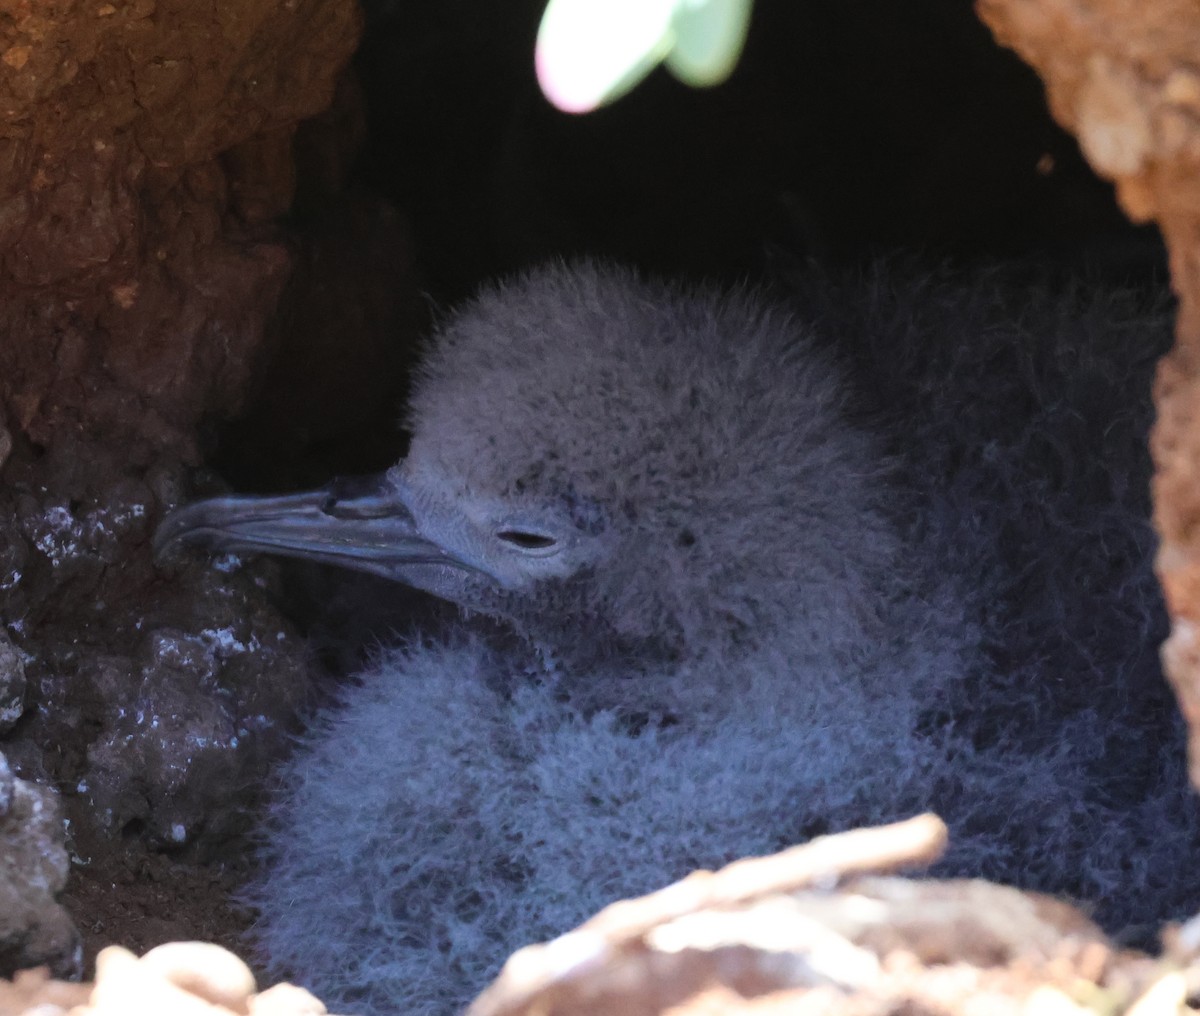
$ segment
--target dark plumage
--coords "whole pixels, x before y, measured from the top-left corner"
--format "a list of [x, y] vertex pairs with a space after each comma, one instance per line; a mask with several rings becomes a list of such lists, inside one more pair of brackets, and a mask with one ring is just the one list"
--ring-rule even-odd
[[1167, 322], [1126, 296], [1052, 295], [999, 276], [907, 279], [882, 271], [846, 282], [804, 273], [785, 311], [755, 292], [721, 296], [645, 283], [626, 271], [584, 265], [543, 269], [480, 297], [447, 324], [425, 359], [410, 406], [411, 453], [375, 485], [269, 499], [221, 498], [186, 507], [167, 521], [159, 537], [317, 558], [388, 575], [461, 605], [464, 623], [449, 636], [410, 641], [385, 652], [318, 721], [284, 774], [253, 899], [263, 911], [258, 940], [276, 969], [307, 982], [337, 1007], [364, 1012], [446, 1013], [472, 996], [512, 948], [565, 930], [604, 904], [742, 854], [763, 853], [827, 830], [936, 809], [951, 823], [954, 843], [941, 871], [982, 875], [1083, 899], [1113, 929], [1149, 922], [1197, 903], [1189, 872], [1198, 826], [1184, 776], [1179, 722], [1154, 660], [1163, 614], [1150, 569], [1153, 541], [1146, 517], [1148, 374]]

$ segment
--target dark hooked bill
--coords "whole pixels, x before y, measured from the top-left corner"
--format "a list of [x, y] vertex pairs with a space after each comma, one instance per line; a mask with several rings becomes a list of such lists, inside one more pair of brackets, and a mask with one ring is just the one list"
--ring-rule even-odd
[[199, 501], [170, 512], [155, 534], [155, 556], [165, 555], [179, 544], [200, 544], [219, 552], [267, 552], [365, 571], [402, 581], [404, 568], [414, 565], [440, 565], [475, 571], [479, 570], [422, 536], [400, 490], [388, 474], [372, 477], [337, 480], [318, 490], [277, 496], [222, 496]]

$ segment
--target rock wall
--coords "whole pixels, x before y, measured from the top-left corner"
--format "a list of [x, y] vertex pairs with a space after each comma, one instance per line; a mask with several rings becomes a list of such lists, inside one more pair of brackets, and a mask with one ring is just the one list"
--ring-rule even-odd
[[185, 446], [199, 414], [237, 409], [263, 327], [287, 274], [289, 257], [268, 226], [290, 203], [293, 185], [290, 143], [297, 121], [329, 106], [337, 76], [358, 39], [357, 11], [348, 0], [258, 0], [228, 5], [195, 5], [183, 0], [133, 0], [115, 3], [70, 0], [53, 4], [8, 4], [0, 26], [0, 393], [17, 429], [37, 444], [51, 442], [62, 428], [107, 436], [117, 430], [142, 457], [165, 445]]
[[[247, 822], [239, 795], [282, 742], [308, 684], [308, 652], [265, 601], [253, 575], [195, 571], [166, 579], [151, 561], [150, 536], [158, 516], [185, 490], [184, 464], [197, 461], [200, 420], [237, 413], [264, 354], [264, 334], [294, 260], [275, 220], [290, 206], [295, 185], [292, 140], [299, 120], [325, 110], [360, 34], [354, 0], [252, 0], [208, 5], [181, 0], [0, 0], [0, 633], [0, 692], [5, 754], [18, 774], [59, 790], [78, 878], [110, 891], [122, 877], [106, 860], [141, 847], [209, 850]], [[21, 935], [6, 928], [2, 965], [79, 963], [79, 956], [15, 948]], [[115, 894], [100, 890], [88, 930], [105, 936], [103, 904]], [[11, 884], [39, 875], [8, 871]]]
[[1158, 420], [1151, 443], [1157, 469], [1154, 488], [1156, 522], [1162, 541], [1157, 563], [1172, 618], [1172, 633], [1163, 650], [1165, 664], [1191, 728], [1192, 780], [1200, 787], [1200, 7], [1188, 0], [977, 0], [977, 11], [1001, 43], [1012, 48], [1036, 69], [1045, 83], [1048, 103], [1055, 118], [1078, 137], [1083, 153], [1098, 172], [1113, 182], [1122, 207], [1134, 221], [1156, 221], [1168, 245], [1173, 283], [1179, 299], [1176, 347], [1160, 364], [1156, 387]]

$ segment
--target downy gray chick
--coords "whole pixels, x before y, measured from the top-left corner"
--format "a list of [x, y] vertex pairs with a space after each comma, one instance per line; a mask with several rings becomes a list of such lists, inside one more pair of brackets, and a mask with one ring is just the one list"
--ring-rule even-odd
[[[305, 982], [337, 1009], [366, 1013], [451, 1013], [479, 990], [513, 948], [563, 932], [605, 904], [742, 855], [765, 853], [829, 830], [938, 809], [956, 837], [943, 872], [987, 875], [1092, 901], [1113, 926], [1162, 914], [1197, 836], [1169, 707], [1124, 691], [1117, 719], [1074, 699], [1086, 680], [1093, 699], [1143, 675], [1128, 658], [1039, 675], [1060, 644], [1079, 641], [1063, 592], [1027, 596], [1020, 583], [1065, 574], [1022, 559], [1026, 552], [1073, 555], [1072, 522], [1055, 507], [1026, 546], [1006, 532], [1009, 513], [1071, 496], [1018, 482], [1021, 440], [981, 436], [987, 414], [939, 394], [949, 346], [883, 345], [922, 319], [883, 279], [841, 296], [858, 307], [833, 313], [815, 282], [790, 314], [754, 293], [722, 296], [650, 284], [621, 269], [552, 266], [485, 293], [448, 323], [426, 357], [410, 402], [411, 452], [383, 477], [274, 498], [219, 497], [178, 510], [158, 538], [310, 558], [385, 575], [460, 605], [463, 621], [456, 631], [390, 648], [314, 724], [282, 777], [252, 898], [262, 914], [256, 937], [274, 972]], [[1085, 609], [1125, 638], [1151, 639], [1158, 614], [1148, 567], [1149, 533], [1129, 499], [1079, 538], [1121, 544]], [[930, 325], [985, 362], [1025, 327], [996, 325], [1010, 311], [929, 287]], [[1124, 796], [1115, 792], [1104, 738], [1111, 723], [1135, 746], [1124, 764], [1141, 781]], [[1020, 369], [997, 380], [981, 369], [1001, 405], [1033, 387]], [[1165, 746], [1146, 749], [1138, 726], [1166, 723]], [[1051, 300], [1042, 310], [1057, 330], [1073, 316]], [[1142, 602], [1122, 615], [1112, 604], [1136, 596]], [[1111, 501], [1111, 483], [1082, 500]], [[831, 344], [821, 321], [847, 338]]]

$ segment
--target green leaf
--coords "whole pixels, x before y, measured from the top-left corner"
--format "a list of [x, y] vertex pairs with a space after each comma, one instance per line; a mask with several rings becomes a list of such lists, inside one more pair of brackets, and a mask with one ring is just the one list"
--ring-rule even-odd
[[545, 95], [559, 108], [571, 112], [587, 112], [626, 93], [662, 61], [677, 78], [693, 86], [711, 86], [725, 80], [733, 70], [744, 44], [752, 0], [549, 0], [539, 29], [535, 59], [539, 82]]

